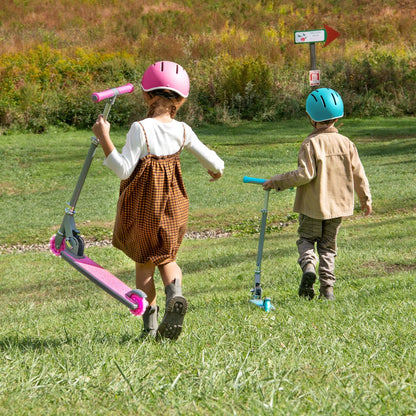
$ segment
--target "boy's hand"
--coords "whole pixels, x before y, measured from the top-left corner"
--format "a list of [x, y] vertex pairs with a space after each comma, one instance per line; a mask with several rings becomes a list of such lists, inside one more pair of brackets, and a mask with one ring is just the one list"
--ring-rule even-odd
[[365, 216], [367, 216], [371, 214], [372, 212], [372, 207], [371, 203], [370, 203], [366, 202], [368, 203], [363, 203], [361, 206], [361, 208], [364, 212]]
[[271, 180], [267, 180], [267, 181], [263, 183], [263, 188], [264, 190], [268, 190], [273, 188], [273, 184]]
[[213, 171], [209, 170], [208, 171], [209, 175], [213, 178], [209, 180], [211, 181], [209, 182], [211, 182], [218, 180], [221, 176], [222, 178], [222, 174], [223, 173], [219, 172], [214, 173]]

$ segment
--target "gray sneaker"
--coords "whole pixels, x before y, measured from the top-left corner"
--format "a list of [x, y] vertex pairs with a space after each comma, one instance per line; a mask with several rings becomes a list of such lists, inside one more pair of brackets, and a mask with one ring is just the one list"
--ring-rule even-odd
[[157, 332], [157, 338], [167, 338], [176, 340], [179, 336], [181, 332], [185, 315], [188, 307], [186, 298], [182, 296], [182, 290], [180, 285], [177, 280], [165, 287], [166, 299], [166, 306], [165, 313], [159, 326]]
[[143, 328], [141, 336], [141, 340], [148, 337], [151, 338], [156, 338], [158, 325], [158, 312], [159, 308], [156, 306], [148, 306], [148, 307], [142, 316], [143, 320]]
[[333, 286], [325, 285], [321, 285], [319, 299], [334, 300], [335, 300], [335, 298], [333, 290]]

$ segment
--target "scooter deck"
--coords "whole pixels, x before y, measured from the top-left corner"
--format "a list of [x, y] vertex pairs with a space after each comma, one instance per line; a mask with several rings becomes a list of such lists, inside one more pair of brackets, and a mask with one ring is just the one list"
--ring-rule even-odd
[[272, 304], [268, 303], [270, 304], [266, 307], [266, 305], [264, 299], [250, 299], [250, 302], [257, 306], [266, 311], [274, 310], [275, 308]]
[[139, 305], [133, 301], [129, 296], [135, 291], [105, 269], [86, 256], [78, 257], [74, 256], [66, 250], [65, 250], [60, 253], [62, 258], [93, 282], [105, 291], [130, 309], [136, 309]]

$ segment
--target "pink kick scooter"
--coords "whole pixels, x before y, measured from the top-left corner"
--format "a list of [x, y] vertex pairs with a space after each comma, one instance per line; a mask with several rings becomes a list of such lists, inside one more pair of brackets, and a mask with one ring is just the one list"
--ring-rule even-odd
[[[96, 137], [91, 137], [91, 144], [76, 186], [68, 206], [65, 210], [65, 214], [59, 230], [51, 239], [49, 245], [53, 254], [60, 256], [76, 269], [116, 299], [128, 307], [133, 315], [142, 315], [148, 306], [147, 295], [142, 291], [138, 289], [132, 289], [109, 272], [84, 255], [84, 241], [76, 227], [74, 218], [75, 212], [75, 207], [97, 148], [99, 141]], [[100, 92], [92, 94], [92, 100], [96, 103], [106, 99], [108, 100], [103, 113], [104, 118], [107, 119], [111, 108], [114, 103], [117, 96], [123, 94], [133, 92], [134, 87], [131, 83], [126, 85]]]

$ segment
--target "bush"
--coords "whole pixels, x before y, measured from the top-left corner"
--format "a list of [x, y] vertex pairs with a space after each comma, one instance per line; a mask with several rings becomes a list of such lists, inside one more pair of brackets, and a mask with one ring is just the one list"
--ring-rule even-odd
[[214, 64], [214, 68], [211, 82], [210, 95], [211, 102], [214, 106], [226, 107], [239, 118], [248, 119], [252, 119], [258, 114], [262, 112], [270, 96], [272, 87], [272, 72], [270, 66], [266, 63], [262, 57], [255, 58], [251, 57], [233, 58], [227, 55], [221, 55]]
[[[51, 125], [68, 125], [81, 128], [90, 127], [104, 107], [104, 103], [94, 104], [90, 98], [91, 92], [103, 90], [130, 82], [136, 86], [136, 92], [118, 100], [111, 113], [111, 122], [127, 126], [134, 120], [142, 118], [146, 112], [140, 91], [140, 77], [149, 63], [125, 52], [109, 54], [92, 52], [80, 49], [69, 55], [45, 46], [39, 46], [25, 54], [3, 55], [0, 64], [0, 123], [2, 131], [13, 128], [41, 133]], [[285, 118], [298, 118], [304, 114], [304, 103], [310, 88], [307, 82], [307, 71], [297, 70], [285, 65], [272, 65], [261, 56], [255, 58], [251, 56], [233, 57], [227, 54], [221, 54], [215, 59], [181, 62], [191, 76], [191, 96], [180, 112], [181, 118], [191, 123], [207, 122], [213, 123], [244, 119], [251, 120], [274, 121]], [[339, 90], [344, 100], [347, 115], [360, 117], [416, 115], [416, 57], [413, 51], [397, 56], [375, 50], [361, 59], [341, 60], [325, 63], [322, 68], [322, 76], [325, 81], [324, 85]]]
[[325, 69], [326, 77], [331, 80], [330, 85], [342, 94], [344, 101], [347, 115], [371, 117], [369, 116], [389, 116], [416, 115], [415, 98], [416, 68], [410, 57], [396, 57], [390, 54], [374, 51], [360, 60], [356, 59], [346, 63], [339, 61], [326, 65]]

